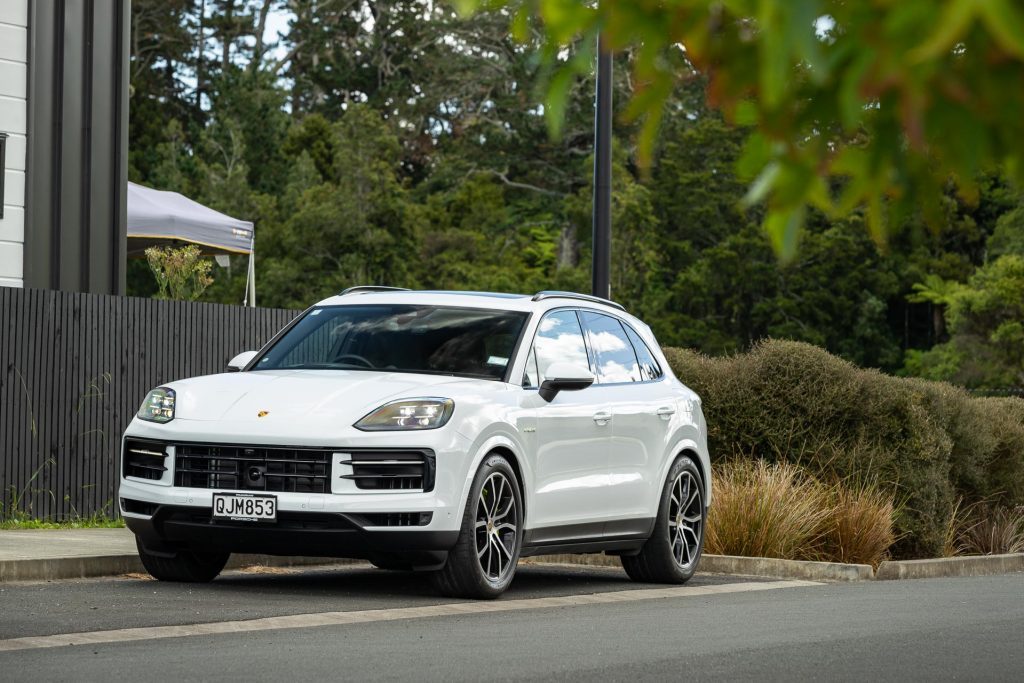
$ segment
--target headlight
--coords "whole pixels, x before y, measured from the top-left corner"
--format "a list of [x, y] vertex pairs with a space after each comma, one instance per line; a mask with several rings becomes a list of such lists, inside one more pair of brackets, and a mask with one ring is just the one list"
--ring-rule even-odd
[[166, 423], [172, 420], [175, 414], [175, 390], [165, 387], [160, 387], [149, 392], [138, 412], [138, 417], [143, 420], [161, 423]]
[[365, 431], [420, 430], [435, 429], [443, 426], [451, 417], [454, 407], [454, 400], [442, 398], [423, 398], [421, 399], [403, 399], [383, 405], [361, 419], [354, 426], [358, 429]]

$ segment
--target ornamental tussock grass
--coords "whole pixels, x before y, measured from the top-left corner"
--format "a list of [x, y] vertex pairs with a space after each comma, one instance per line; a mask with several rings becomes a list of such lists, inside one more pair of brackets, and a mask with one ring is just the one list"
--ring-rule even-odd
[[1013, 509], [1005, 507], [989, 508], [980, 508], [973, 522], [966, 526], [960, 537], [961, 554], [976, 555], [986, 555], [1024, 552], [1024, 506]]
[[785, 463], [770, 464], [762, 460], [741, 459], [716, 467], [713, 473], [713, 502], [709, 515], [706, 539], [707, 552], [719, 554], [872, 564], [876, 567], [896, 539], [893, 527], [897, 509], [893, 496], [876, 485], [852, 486], [836, 481], [827, 484], [814, 479], [795, 466]]
[[716, 554], [794, 559], [807, 559], [815, 554], [822, 541], [826, 521], [830, 514], [829, 494], [818, 483], [804, 476], [797, 468], [784, 464], [769, 464], [763, 461], [738, 460], [719, 467], [713, 473], [713, 502], [710, 509], [705, 544], [707, 552]]
[[846, 563], [878, 565], [886, 556], [889, 549], [897, 540], [894, 529], [898, 508], [893, 494], [874, 483], [860, 486], [838, 483], [831, 487], [831, 517], [828, 521], [819, 559]]

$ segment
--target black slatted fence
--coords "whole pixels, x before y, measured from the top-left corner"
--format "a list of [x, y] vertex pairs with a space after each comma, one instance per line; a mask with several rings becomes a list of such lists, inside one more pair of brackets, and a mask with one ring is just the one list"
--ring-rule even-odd
[[296, 311], [121, 297], [0, 287], [0, 500], [2, 517], [17, 510], [42, 518], [58, 519], [104, 512], [115, 516], [116, 466], [120, 438], [148, 390], [163, 383], [187, 377], [223, 371], [229, 359], [243, 350], [258, 349], [296, 315]]

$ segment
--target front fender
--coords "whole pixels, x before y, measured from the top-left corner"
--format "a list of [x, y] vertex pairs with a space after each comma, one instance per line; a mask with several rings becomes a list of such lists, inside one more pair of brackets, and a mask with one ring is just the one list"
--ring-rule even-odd
[[516, 459], [522, 476], [521, 484], [524, 501], [524, 527], [525, 525], [525, 513], [531, 509], [532, 501], [530, 492], [532, 488], [529, 482], [533, 482], [533, 473], [529, 461], [524, 455], [526, 451], [524, 446], [513, 428], [509, 425], [498, 423], [476, 438], [468, 450], [472, 455], [462, 489], [459, 506], [459, 521], [464, 514], [469, 495], [476, 473], [485, 457], [496, 449], [504, 449], [510, 451]]

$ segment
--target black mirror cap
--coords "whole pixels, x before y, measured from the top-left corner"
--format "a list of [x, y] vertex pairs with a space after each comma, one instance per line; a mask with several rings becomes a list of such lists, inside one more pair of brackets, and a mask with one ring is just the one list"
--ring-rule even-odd
[[584, 389], [592, 385], [594, 379], [564, 379], [555, 378], [545, 380], [541, 385], [539, 389], [539, 394], [546, 402], [551, 402], [560, 391], [574, 391]]

